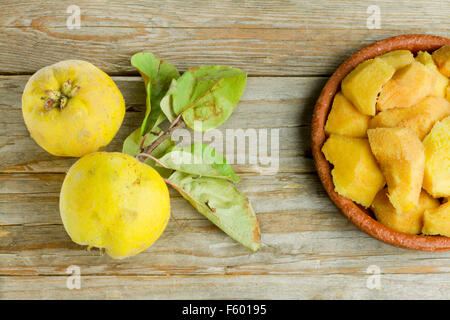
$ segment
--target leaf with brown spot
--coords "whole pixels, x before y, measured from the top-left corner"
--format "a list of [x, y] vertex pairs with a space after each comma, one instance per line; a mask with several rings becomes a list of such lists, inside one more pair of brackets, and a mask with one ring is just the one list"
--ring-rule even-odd
[[[199, 66], [188, 70], [176, 81], [176, 89], [172, 94], [172, 105], [173, 113], [177, 115], [181, 114], [186, 125], [192, 129], [199, 131], [206, 131], [210, 129], [215, 128], [227, 120], [237, 105], [244, 92], [247, 78], [247, 74], [240, 69], [226, 66]], [[199, 121], [201, 125], [200, 129], [194, 126], [194, 121]]]

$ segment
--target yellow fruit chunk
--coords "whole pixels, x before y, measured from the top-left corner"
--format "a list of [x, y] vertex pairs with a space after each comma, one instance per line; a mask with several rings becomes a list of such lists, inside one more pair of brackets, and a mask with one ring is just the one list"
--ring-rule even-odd
[[425, 211], [424, 216], [424, 223], [422, 233], [428, 235], [441, 235], [445, 236], [450, 237], [450, 202], [446, 202], [437, 208]]
[[392, 66], [397, 70], [402, 68], [408, 65], [414, 61], [414, 57], [410, 50], [394, 50], [379, 56], [379, 58], [383, 59], [385, 62]]
[[388, 198], [387, 193], [387, 189], [382, 189], [377, 195], [371, 207], [378, 221], [384, 225], [394, 230], [410, 234], [417, 234], [421, 233], [423, 222], [423, 217], [425, 209], [432, 209], [437, 208], [440, 204], [438, 200], [433, 198], [424, 191], [422, 190], [420, 194], [418, 206], [407, 212], [401, 213], [397, 213]]
[[389, 192], [388, 196], [392, 204], [398, 213], [408, 212], [418, 205], [423, 180], [425, 161], [424, 148], [421, 141], [417, 137], [411, 130], [404, 128], [378, 128], [374, 129], [368, 129], [367, 133], [371, 149], [386, 179]]
[[377, 105], [377, 110], [382, 111], [392, 108], [401, 107], [409, 107], [419, 102], [431, 93], [435, 84], [435, 75], [421, 63], [415, 61], [404, 68], [397, 71], [394, 75], [383, 87], [378, 98]]
[[436, 123], [429, 134], [425, 138], [423, 142], [425, 149], [425, 169], [423, 187], [426, 191], [434, 197], [446, 197], [450, 196], [450, 117], [446, 117], [446, 118]]
[[449, 85], [446, 89], [446, 98], [449, 102], [450, 100], [450, 87]]
[[428, 52], [420, 51], [417, 54], [416, 60], [421, 63], [435, 74], [436, 78], [435, 85], [431, 94], [437, 96], [445, 98], [446, 92], [446, 87], [450, 84], [450, 80], [441, 73], [439, 72], [437, 67], [433, 60], [431, 55]]
[[125, 104], [121, 93], [111, 78], [101, 70], [88, 62], [77, 60], [68, 60], [59, 62], [39, 70], [29, 79], [25, 87], [22, 98], [22, 111], [25, 123], [32, 137], [40, 146], [53, 155], [78, 157], [97, 150], [107, 145], [117, 133], [125, 114]]
[[372, 116], [376, 113], [376, 105], [377, 97], [381, 90], [383, 85], [392, 77], [395, 71], [395, 68], [380, 58], [376, 58], [365, 61], [360, 64], [344, 78], [341, 84], [342, 92], [344, 95], [361, 113]]
[[446, 45], [433, 52], [432, 56], [439, 70], [444, 76], [449, 77], [450, 77], [450, 46]]
[[436, 72], [436, 78], [435, 85], [433, 89], [431, 94], [440, 97], [445, 98], [446, 96], [446, 89], [450, 83], [450, 82], [449, 78], [447, 78], [440, 73], [438, 72]]
[[432, 58], [431, 54], [426, 51], [418, 51], [415, 60], [421, 63], [425, 66], [431, 70], [432, 69], [438, 71], [437, 67]]
[[78, 160], [69, 170], [63, 183], [60, 196], [60, 213], [65, 228], [72, 240], [78, 244], [104, 248], [107, 254], [114, 258], [124, 258], [138, 253], [144, 250], [154, 242], [163, 232], [169, 219], [170, 214], [168, 189], [164, 181], [158, 173], [151, 167], [138, 161], [131, 156], [121, 153], [96, 152], [87, 155]]
[[435, 123], [449, 115], [450, 115], [450, 103], [446, 100], [442, 98], [434, 96], [429, 96], [412, 107], [406, 108], [396, 108], [390, 109], [380, 112], [370, 120], [369, 128], [386, 127], [401, 127], [408, 128], [414, 132], [419, 138], [421, 141], [429, 133]]
[[366, 207], [369, 207], [377, 193], [385, 184], [385, 180], [371, 152], [367, 139], [353, 138], [336, 135], [331, 135], [325, 143], [322, 150], [327, 160], [335, 166], [331, 172], [336, 192]]
[[325, 131], [328, 135], [333, 134], [337, 134], [352, 137], [365, 137], [370, 117], [359, 112], [344, 96], [341, 92], [338, 92], [335, 97], [325, 127]]

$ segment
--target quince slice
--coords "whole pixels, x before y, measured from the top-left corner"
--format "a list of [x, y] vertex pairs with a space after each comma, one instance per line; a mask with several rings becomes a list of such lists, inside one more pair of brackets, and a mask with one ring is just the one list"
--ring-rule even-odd
[[383, 87], [378, 98], [377, 105], [377, 110], [382, 111], [392, 108], [401, 107], [409, 107], [419, 102], [431, 93], [434, 87], [436, 76], [427, 68], [421, 63], [414, 61], [414, 62], [403, 68], [397, 71], [394, 75]]
[[337, 134], [352, 137], [366, 137], [366, 133], [368, 126], [370, 117], [358, 111], [345, 97], [341, 92], [338, 92], [335, 97], [325, 127], [325, 131], [328, 135], [333, 134]]
[[410, 50], [394, 50], [379, 56], [379, 57], [392, 66], [397, 70], [402, 68], [408, 65], [414, 61], [414, 57]]
[[331, 172], [335, 189], [337, 193], [354, 201], [366, 207], [369, 207], [379, 190], [383, 188], [385, 184], [385, 180], [371, 152], [369, 144], [367, 139], [353, 138], [342, 136], [332, 134], [325, 143], [322, 150], [327, 160], [335, 166]]
[[392, 77], [395, 72], [395, 68], [380, 58], [376, 58], [365, 61], [360, 64], [344, 78], [341, 84], [342, 92], [347, 99], [362, 113], [367, 115], [374, 116], [376, 112], [376, 105], [377, 97], [381, 90], [383, 85]]
[[428, 235], [441, 235], [445, 236], [450, 237], [450, 202], [447, 202], [434, 209], [426, 210], [424, 214], [424, 224], [422, 229], [422, 233]]
[[424, 210], [437, 208], [440, 204], [438, 200], [433, 198], [423, 190], [420, 193], [418, 206], [407, 212], [401, 213], [397, 213], [388, 198], [387, 189], [383, 189], [377, 194], [371, 207], [378, 221], [389, 228], [402, 232], [410, 234], [418, 234], [422, 231]]
[[432, 56], [437, 65], [439, 70], [444, 76], [449, 77], [450, 77], [450, 45], [446, 45], [433, 52]]
[[430, 132], [423, 141], [425, 149], [425, 171], [424, 175], [423, 188], [434, 197], [446, 197], [450, 196], [450, 116], [436, 123]]
[[446, 100], [440, 97], [433, 96], [429, 96], [412, 107], [406, 108], [396, 108], [390, 109], [380, 112], [369, 121], [369, 128], [386, 127], [402, 127], [411, 129], [419, 138], [421, 141], [429, 133], [435, 123], [449, 115], [450, 115], [450, 103]]
[[394, 207], [398, 213], [407, 212], [411, 210], [418, 205], [423, 179], [425, 163], [424, 147], [414, 132], [406, 128], [376, 128], [374, 129], [368, 129], [367, 133], [371, 149], [386, 179], [389, 192], [388, 197]]
[[432, 57], [428, 52], [424, 51], [419, 51], [416, 56], [416, 60], [421, 63], [435, 74], [436, 78], [435, 85], [433, 89], [432, 94], [433, 95], [445, 98], [446, 94], [446, 87], [449, 85], [450, 81], [447, 77], [440, 73]]

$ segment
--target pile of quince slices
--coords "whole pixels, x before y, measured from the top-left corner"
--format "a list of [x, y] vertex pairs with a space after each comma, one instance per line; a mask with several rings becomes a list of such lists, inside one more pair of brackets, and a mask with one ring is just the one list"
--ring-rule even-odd
[[326, 158], [334, 167], [331, 172], [336, 192], [367, 208], [371, 208], [379, 222], [390, 228], [405, 233], [450, 236], [450, 151], [450, 46], [444, 46], [431, 53], [419, 51], [416, 56], [407, 50], [395, 50], [359, 64], [341, 83], [341, 92], [336, 93], [325, 127], [328, 138], [322, 149]]

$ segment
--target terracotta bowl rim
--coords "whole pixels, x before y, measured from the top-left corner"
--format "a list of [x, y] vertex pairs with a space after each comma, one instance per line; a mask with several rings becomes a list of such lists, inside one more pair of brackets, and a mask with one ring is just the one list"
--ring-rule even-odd
[[323, 88], [314, 108], [312, 122], [311, 140], [313, 157], [318, 175], [330, 198], [345, 216], [361, 230], [373, 237], [390, 245], [410, 249], [426, 251], [437, 251], [450, 250], [450, 237], [438, 236], [411, 235], [388, 228], [374, 219], [371, 211], [360, 206], [349, 199], [339, 195], [334, 190], [331, 174], [331, 167], [321, 151], [322, 146], [326, 139], [324, 127], [334, 96], [339, 90], [342, 79], [361, 62], [392, 50], [405, 49], [415, 52], [420, 51], [433, 51], [445, 44], [450, 45], [450, 38], [431, 35], [414, 34], [396, 36], [378, 41], [365, 47], [351, 56], [336, 69]]

